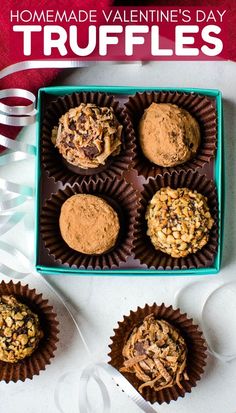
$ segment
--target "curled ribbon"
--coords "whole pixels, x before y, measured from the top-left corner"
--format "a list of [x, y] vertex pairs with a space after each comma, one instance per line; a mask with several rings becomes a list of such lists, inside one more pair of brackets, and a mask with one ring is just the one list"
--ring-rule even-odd
[[0, 112], [2, 112], [6, 114], [17, 115], [28, 115], [33, 116], [36, 112], [35, 108], [35, 104], [36, 98], [34, 94], [30, 92], [23, 89], [13, 88], [10, 89], [0, 90], [0, 99], [6, 98], [9, 97], [23, 97], [28, 100], [32, 102], [31, 104], [24, 106], [11, 106], [4, 104], [0, 101]]
[[[4, 264], [0, 264], [0, 272], [12, 279], [22, 279], [28, 275], [33, 273], [35, 277], [39, 277], [59, 300], [63, 304], [74, 323], [91, 361], [90, 365], [83, 370], [78, 382], [79, 388], [79, 396], [78, 405], [79, 413], [93, 413], [93, 408], [90, 404], [87, 392], [90, 380], [94, 380], [100, 390], [103, 403], [103, 413], [109, 413], [111, 409], [110, 397], [106, 386], [100, 375], [104, 372], [122, 389], [143, 412], [148, 413], [154, 413], [157, 411], [147, 402], [141, 396], [125, 378], [122, 374], [111, 366], [105, 363], [98, 363], [94, 361], [86, 341], [76, 320], [75, 311], [71, 306], [69, 302], [60, 295], [43, 276], [35, 272], [29, 259], [21, 252], [7, 243], [0, 240], [0, 250], [5, 252], [11, 256], [13, 260], [23, 264], [24, 269], [20, 271], [16, 271], [12, 268]], [[22, 220], [25, 222], [26, 212], [18, 212], [14, 210], [17, 206], [25, 203], [28, 199], [32, 199], [34, 195], [34, 191], [31, 187], [14, 183], [0, 178], [0, 193], [4, 194], [0, 202], [0, 236], [6, 233]], [[0, 123], [13, 126], [24, 126], [29, 125], [35, 122], [36, 114], [35, 104], [36, 98], [31, 92], [23, 89], [9, 89], [0, 91], [0, 100], [6, 97], [20, 97], [25, 99], [31, 103], [24, 106], [12, 106], [6, 105], [0, 102]], [[89, 63], [85, 62], [71, 61], [61, 60], [63, 61], [27, 61], [18, 63], [10, 66], [0, 71], [0, 79], [13, 73], [23, 70], [45, 68], [71, 68], [86, 67]], [[36, 152], [35, 146], [26, 144], [12, 140], [5, 136], [0, 134], [0, 145], [9, 150], [9, 152], [0, 156], [0, 166], [26, 159], [30, 156], [34, 156]], [[60, 403], [61, 386], [71, 372], [61, 375], [55, 388], [54, 398], [56, 407], [60, 413], [64, 413]], [[233, 359], [228, 356], [222, 356], [209, 348], [209, 352], [214, 356], [223, 361], [229, 361]], [[178, 295], [175, 296], [177, 301]]]
[[[147, 402], [143, 399], [140, 395], [121, 373], [110, 365], [104, 362], [94, 362], [84, 368], [79, 378], [78, 376], [78, 401], [79, 413], [92, 413], [97, 410], [90, 404], [90, 398], [88, 394], [88, 386], [90, 381], [94, 381], [97, 385], [101, 393], [103, 406], [102, 411], [104, 413], [109, 413], [111, 410], [111, 404], [110, 397], [105, 384], [100, 376], [103, 372], [116, 383], [141, 410], [146, 413], [157, 413], [155, 409]], [[65, 413], [61, 405], [60, 396], [62, 393], [61, 388], [65, 386], [65, 383], [68, 377], [77, 373], [76, 371], [69, 371], [61, 376], [58, 381], [55, 391], [54, 396], [55, 405], [60, 413]]]
[[[103, 413], [109, 413], [111, 410], [111, 406], [109, 394], [105, 384], [101, 378], [99, 372], [104, 371], [110, 376], [145, 413], [157, 413], [116, 369], [105, 363], [98, 363], [94, 362], [88, 346], [74, 315], [74, 310], [71, 306], [51, 285], [42, 275], [35, 272], [29, 259], [21, 252], [6, 242], [0, 241], [0, 250], [5, 252], [13, 258], [12, 262], [17, 262], [23, 264], [24, 270], [17, 271], [5, 264], [0, 264], [0, 271], [6, 276], [12, 279], [22, 279], [28, 275], [32, 274], [41, 279], [53, 293], [62, 303], [68, 312], [74, 323], [87, 352], [93, 363], [83, 370], [79, 383], [80, 388], [79, 407], [79, 413], [90, 413], [92, 410], [87, 392], [88, 384], [91, 379], [95, 380], [100, 390], [103, 402]], [[26, 213], [14, 211], [14, 208], [33, 198], [34, 194], [34, 189], [26, 185], [19, 184], [0, 178], [0, 189], [4, 196], [0, 203], [0, 236], [6, 233], [16, 225], [20, 221], [24, 220]], [[35, 122], [36, 114], [35, 104], [36, 98], [31, 92], [23, 89], [8, 89], [0, 91], [0, 100], [7, 97], [20, 97], [32, 102], [24, 106], [12, 106], [6, 105], [0, 102], [0, 123], [12, 126], [24, 126], [33, 124]], [[75, 68], [88, 66], [88, 62], [68, 61], [65, 60], [61, 61], [31, 61], [21, 62], [10, 66], [0, 71], [0, 79], [18, 71], [36, 68]], [[14, 141], [5, 136], [0, 134], [0, 145], [9, 150], [8, 153], [0, 156], [0, 166], [6, 165], [10, 162], [14, 162], [26, 159], [30, 155], [35, 155], [37, 149], [32, 145], [28, 145], [20, 142]], [[59, 400], [59, 387], [66, 377], [67, 373], [60, 377], [55, 390], [55, 403], [58, 410], [63, 413]]]
[[[39, 60], [25, 61], [13, 64], [7, 67], [0, 71], [0, 79], [10, 75], [17, 72], [32, 69], [43, 69], [47, 68], [47, 69], [51, 68], [55, 69], [56, 68], [71, 68], [71, 69], [87, 67], [90, 65], [95, 65], [99, 62], [94, 61], [90, 62], [85, 61], [69, 60], [65, 59], [61, 60]], [[143, 62], [139, 61], [132, 61], [127, 63], [129, 64], [137, 64], [139, 65]], [[103, 64], [116, 64], [116, 61], [106, 61], [108, 62], [103, 62]], [[118, 64], [128, 64], [125, 62], [119, 61]]]
[[[97, 371], [101, 370], [108, 374], [114, 381], [132, 400], [143, 412], [148, 413], [156, 413], [156, 410], [147, 402], [140, 395], [136, 390], [129, 382], [120, 372], [110, 365], [105, 363], [97, 363], [92, 366], [87, 368], [83, 371], [80, 379], [80, 383], [85, 382], [87, 386], [90, 379], [96, 377]], [[79, 402], [80, 410], [81, 413], [90, 413], [92, 410], [84, 410], [83, 399], [82, 397]], [[85, 386], [84, 390], [88, 389]]]
[[[0, 250], [10, 255], [14, 261], [23, 264], [24, 269], [20, 271], [16, 271], [12, 268], [4, 264], [0, 264], [0, 272], [12, 279], [22, 279], [28, 275], [33, 273], [35, 277], [39, 277], [59, 300], [63, 304], [74, 323], [91, 361], [90, 365], [83, 370], [78, 382], [79, 388], [79, 396], [78, 405], [79, 413], [93, 413], [93, 408], [90, 404], [87, 392], [90, 380], [94, 380], [99, 388], [101, 393], [103, 404], [103, 413], [109, 413], [111, 409], [110, 397], [106, 386], [100, 375], [104, 372], [122, 389], [143, 412], [148, 413], [154, 413], [157, 411], [147, 402], [141, 396], [125, 378], [122, 374], [111, 366], [105, 363], [98, 363], [94, 361], [86, 341], [76, 320], [75, 311], [71, 306], [69, 302], [60, 295], [43, 276], [35, 272], [29, 259], [21, 252], [7, 243], [0, 240]], [[14, 183], [0, 178], [0, 191], [3, 195], [0, 202], [0, 236], [6, 233], [22, 220], [25, 222], [26, 212], [18, 212], [14, 210], [17, 206], [25, 203], [28, 199], [32, 199], [34, 195], [34, 191], [31, 187]], [[13, 126], [25, 126], [35, 123], [36, 113], [35, 105], [36, 97], [30, 92], [23, 89], [9, 89], [0, 91], [0, 100], [6, 97], [21, 97], [31, 102], [23, 106], [12, 106], [6, 105], [0, 102], [0, 123]], [[59, 60], [57, 61], [27, 61], [18, 63], [10, 66], [0, 71], [0, 79], [13, 73], [23, 70], [45, 68], [72, 68], [85, 67], [90, 64], [86, 62]], [[0, 166], [26, 159], [30, 156], [34, 156], [36, 152], [35, 146], [15, 141], [5, 136], [0, 134], [0, 145], [9, 150], [7, 153], [0, 156]], [[56, 407], [60, 413], [64, 413], [60, 403], [61, 386], [71, 372], [61, 375], [55, 388], [54, 398]], [[210, 353], [222, 361], [231, 361], [235, 356], [220, 355], [208, 347]], [[179, 297], [177, 292], [176, 299]]]
[[[35, 105], [36, 99], [34, 94], [24, 89], [6, 89], [0, 91], [0, 100], [9, 97], [21, 97], [32, 103], [22, 106], [10, 106], [0, 102], [0, 123], [11, 126], [24, 126], [32, 124], [35, 122], [36, 112]], [[6, 211], [22, 205], [27, 199], [32, 198], [34, 191], [30, 186], [22, 185], [0, 178], [0, 188], [3, 192], [4, 196], [1, 197], [0, 206], [0, 211]], [[10, 162], [15, 162], [26, 159], [28, 155], [35, 155], [35, 147], [31, 145], [27, 145], [19, 142], [14, 141], [5, 136], [0, 133], [0, 145], [9, 150], [8, 154], [1, 155], [0, 160], [0, 166], [4, 166]], [[0, 78], [3, 78], [2, 74], [3, 70], [0, 73]]]
[[[22, 152], [22, 159], [24, 159], [28, 156], [26, 155], [35, 155], [36, 153], [36, 147], [32, 145], [26, 144], [21, 142], [15, 141], [4, 136], [5, 135], [0, 134], [0, 146], [2, 146], [8, 149], [10, 149], [16, 152]], [[3, 158], [3, 157], [4, 156], [0, 157]], [[20, 159], [19, 159], [17, 160], [22, 160]]]
[[0, 226], [0, 236], [7, 232], [19, 222], [22, 220], [25, 215], [25, 213], [23, 212], [17, 212], [13, 214], [9, 213], [3, 214], [0, 216], [1, 219], [0, 222], [2, 221], [1, 225]]
[[[209, 344], [209, 340], [207, 340], [207, 326], [205, 320], [207, 309], [207, 305], [211, 299], [221, 288], [225, 287], [229, 287], [234, 284], [235, 286], [235, 282], [224, 283], [218, 280], [215, 284], [216, 284], [212, 290], [207, 296], [207, 298], [203, 301], [202, 305], [199, 304], [200, 323], [202, 327], [203, 333], [204, 331], [204, 336], [207, 342], [207, 349], [208, 353], [214, 357], [222, 362], [229, 362], [236, 359], [236, 354], [223, 354], [213, 349], [211, 345]], [[185, 292], [187, 293], [188, 289], [194, 287], [194, 286], [198, 287], [199, 284], [204, 284], [204, 281], [198, 281], [194, 283], [178, 290], [175, 294], [174, 299], [174, 304], [177, 309], [180, 305], [181, 298], [181, 294]]]

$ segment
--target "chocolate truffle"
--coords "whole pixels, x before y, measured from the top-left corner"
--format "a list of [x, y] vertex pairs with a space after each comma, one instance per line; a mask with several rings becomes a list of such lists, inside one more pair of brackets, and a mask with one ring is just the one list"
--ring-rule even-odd
[[157, 391], [176, 385], [182, 389], [181, 380], [188, 380], [188, 376], [186, 371], [187, 351], [187, 347], [185, 341], [177, 329], [166, 321], [161, 319], [155, 319], [154, 315], [150, 314], [144, 318], [143, 322], [138, 326], [134, 328], [124, 346], [122, 353], [124, 360], [123, 367], [119, 368], [121, 372], [126, 372], [135, 374], [138, 379], [142, 382], [138, 389], [141, 394], [144, 387], [149, 387]]
[[62, 237], [69, 247], [79, 252], [86, 254], [101, 254], [106, 252], [112, 248], [116, 243], [120, 227], [118, 215], [112, 207], [103, 199], [97, 196], [85, 194], [77, 194], [67, 199], [64, 203], [61, 208], [59, 223]]
[[120, 125], [114, 113], [113, 108], [95, 106], [95, 104], [87, 104], [81, 103], [78, 107], [72, 108], [59, 119], [59, 125], [54, 127], [52, 133], [52, 142], [66, 161], [73, 165], [84, 169], [93, 168], [104, 165], [108, 157], [118, 155], [120, 152], [122, 141], [122, 125]]
[[207, 202], [207, 198], [195, 190], [193, 191], [187, 188], [172, 189], [169, 187], [159, 189], [155, 194], [148, 205], [146, 212], [146, 217], [148, 229], [147, 233], [150, 237], [152, 243], [156, 249], [168, 254], [175, 258], [184, 257], [191, 253], [195, 253], [207, 243], [209, 238], [209, 233], [214, 223]]
[[193, 118], [189, 112], [173, 104], [159, 103], [152, 103], [145, 111], [141, 119], [139, 126], [139, 137], [141, 148], [145, 156], [152, 162], [157, 165], [164, 167], [172, 167], [186, 162], [195, 156], [200, 144], [200, 130], [199, 125], [195, 118]]
[[43, 336], [43, 333], [41, 329], [38, 316], [31, 311], [28, 306], [20, 302], [12, 295], [4, 295], [0, 297], [0, 360], [10, 363], [15, 363], [24, 358], [31, 355], [38, 345], [39, 341]]

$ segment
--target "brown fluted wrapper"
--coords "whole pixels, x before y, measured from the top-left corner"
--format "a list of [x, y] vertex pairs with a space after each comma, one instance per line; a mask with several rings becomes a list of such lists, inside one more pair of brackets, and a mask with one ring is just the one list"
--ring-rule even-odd
[[[72, 187], [68, 186], [54, 194], [45, 203], [42, 209], [40, 224], [40, 229], [45, 246], [51, 256], [54, 258], [55, 262], [78, 269], [107, 269], [118, 268], [121, 262], [125, 262], [128, 257], [132, 255], [134, 238], [134, 226], [136, 219], [136, 213], [138, 205], [139, 195], [137, 191], [128, 183], [123, 179], [117, 179], [111, 180], [107, 179], [105, 182], [100, 181], [96, 183], [90, 182], [88, 183], [76, 184]], [[70, 248], [65, 242], [61, 236], [59, 226], [59, 218], [62, 205], [69, 197], [81, 193], [99, 196], [107, 201], [115, 210], [119, 216], [120, 226], [120, 230], [116, 244], [112, 249], [101, 255], [87, 255], [76, 251]]]
[[[187, 358], [187, 372], [189, 379], [181, 381], [183, 388], [182, 390], [177, 385], [157, 391], [146, 386], [143, 390], [142, 397], [153, 404], [157, 401], [160, 405], [164, 402], [169, 403], [173, 400], [177, 400], [178, 397], [184, 397], [185, 393], [190, 393], [192, 388], [196, 386], [196, 382], [202, 377], [206, 363], [206, 344], [201, 332], [199, 330], [197, 325], [194, 325], [192, 319], [188, 319], [186, 314], [182, 314], [179, 309], [174, 310], [172, 306], [166, 307], [163, 302], [160, 306], [155, 303], [151, 306], [146, 304], [144, 308], [138, 307], [136, 311], [131, 311], [129, 316], [124, 316], [124, 320], [118, 323], [119, 327], [113, 330], [115, 334], [111, 339], [113, 344], [109, 345], [111, 350], [109, 354], [110, 358], [109, 364], [118, 370], [122, 367], [124, 360], [122, 353], [123, 348], [127, 340], [135, 327], [140, 325], [146, 316], [153, 314], [156, 318], [165, 320], [178, 329], [185, 340], [188, 349]], [[142, 383], [134, 374], [122, 372], [125, 377], [133, 386], [137, 390]]]
[[[165, 172], [182, 171], [195, 170], [199, 168], [203, 168], [214, 157], [216, 149], [217, 131], [216, 108], [214, 100], [208, 97], [194, 93], [188, 93], [164, 91], [156, 92], [149, 92], [137, 93], [133, 96], [130, 96], [127, 103], [125, 105], [129, 116], [133, 125], [136, 137], [136, 148], [134, 162], [134, 166], [137, 170], [139, 175], [143, 175], [145, 178], [154, 177]], [[173, 167], [163, 167], [156, 165], [147, 159], [144, 155], [139, 144], [138, 126], [145, 109], [147, 109], [153, 102], [158, 103], [169, 103], [174, 104], [188, 111], [199, 123], [201, 134], [201, 143], [196, 156], [187, 162]]]
[[[41, 148], [42, 158], [42, 162], [49, 176], [54, 178], [55, 182], [61, 181], [64, 184], [70, 184], [88, 182], [94, 182], [103, 181], [108, 178], [121, 177], [124, 171], [128, 170], [132, 166], [132, 162], [134, 155], [134, 133], [131, 122], [124, 109], [120, 106], [118, 101], [112, 96], [105, 93], [95, 92], [80, 92], [60, 97], [55, 101], [51, 102], [45, 110], [42, 127]], [[57, 125], [61, 116], [67, 112], [71, 108], [79, 106], [82, 103], [93, 103], [102, 107], [112, 107], [119, 122], [123, 126], [122, 139], [122, 145], [120, 154], [113, 156], [109, 156], [105, 164], [95, 168], [84, 169], [73, 165], [66, 161], [60, 154], [51, 141], [52, 128]]]
[[15, 363], [9, 363], [0, 361], [0, 379], [7, 383], [10, 382], [24, 381], [27, 379], [32, 379], [34, 375], [39, 375], [40, 371], [45, 370], [46, 365], [50, 364], [55, 352], [57, 348], [58, 336], [59, 331], [58, 328], [58, 322], [56, 318], [56, 315], [46, 299], [43, 299], [42, 294], [37, 294], [35, 290], [29, 289], [28, 285], [22, 285], [19, 281], [16, 285], [11, 280], [8, 284], [3, 281], [0, 284], [0, 295], [14, 295], [18, 301], [27, 305], [33, 312], [39, 316], [40, 324], [44, 334], [37, 347], [30, 357], [28, 357]]
[[[218, 247], [218, 205], [216, 189], [213, 181], [208, 179], [205, 175], [201, 175], [197, 172], [183, 172], [178, 173], [174, 172], [171, 174], [166, 173], [164, 176], [159, 175], [155, 178], [151, 178], [144, 186], [143, 192], [137, 219], [138, 221], [136, 228], [134, 247], [135, 258], [139, 259], [142, 264], [146, 264], [147, 268], [159, 270], [186, 270], [196, 268], [202, 268], [212, 266]], [[214, 225], [210, 231], [208, 243], [204, 247], [193, 254], [180, 258], [174, 258], [167, 254], [155, 249], [147, 233], [147, 222], [145, 218], [146, 210], [149, 202], [155, 193], [162, 187], [166, 187], [169, 186], [174, 189], [185, 187], [194, 190], [204, 195], [208, 200], [208, 204], [212, 218], [214, 219]]]

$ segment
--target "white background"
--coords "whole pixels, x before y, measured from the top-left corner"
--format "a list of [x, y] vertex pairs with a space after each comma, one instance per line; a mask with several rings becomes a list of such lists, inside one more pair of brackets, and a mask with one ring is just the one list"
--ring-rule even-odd
[[[64, 71], [54, 83], [72, 85], [113, 85], [217, 88], [223, 92], [224, 104], [226, 171], [226, 203], [224, 249], [222, 268], [219, 275], [205, 277], [161, 277], [85, 276], [81, 277], [71, 276], [49, 276], [48, 281], [71, 302], [81, 329], [89, 348], [96, 360], [106, 360], [108, 349], [109, 339], [122, 316], [138, 306], [155, 303], [175, 304], [175, 296], [179, 289], [190, 286], [179, 295], [178, 304], [183, 312], [187, 311], [189, 316], [201, 323], [201, 307], [208, 294], [219, 285], [234, 280], [236, 273], [236, 222], [235, 218], [236, 204], [235, 188], [236, 162], [236, 64], [231, 62], [153, 62], [141, 65], [100, 64], [87, 68], [70, 71]], [[76, 373], [90, 361], [82, 342], [76, 330], [62, 305], [41, 281], [32, 276], [27, 281], [46, 295], [55, 306], [60, 323], [60, 343], [52, 364], [34, 380], [21, 383], [0, 384], [0, 412], [54, 413], [58, 411], [54, 403], [54, 392], [58, 379], [63, 373], [73, 370], [73, 375], [67, 377], [60, 390], [65, 413], [78, 412], [77, 403], [79, 392]], [[236, 361], [226, 363], [209, 356], [205, 372], [201, 380], [193, 390], [182, 399], [172, 402], [168, 405], [155, 406], [157, 412], [180, 413], [236, 413]], [[218, 301], [211, 306], [211, 326], [207, 325], [208, 329], [217, 321], [218, 349], [224, 346], [236, 351], [236, 308], [233, 300], [234, 296], [226, 291], [221, 294]], [[0, 168], [0, 176], [11, 181], [34, 185], [34, 165], [33, 158]], [[32, 256], [33, 244], [33, 231], [28, 231], [28, 236], [22, 222], [2, 238], [17, 247], [28, 256]], [[118, 389], [108, 379], [107, 383], [112, 399], [112, 413], [130, 412], [135, 413], [141, 411]], [[35, 143], [35, 126], [29, 126], [20, 134], [19, 139], [29, 143]], [[90, 396], [95, 406], [94, 412], [103, 412], [98, 393], [91, 388]], [[29, 202], [23, 207], [28, 209], [28, 225], [33, 214], [33, 203]], [[0, 251], [1, 260], [8, 262], [9, 258]], [[223, 328], [223, 335], [219, 338], [219, 328]], [[16, 263], [16, 270], [21, 267]]]

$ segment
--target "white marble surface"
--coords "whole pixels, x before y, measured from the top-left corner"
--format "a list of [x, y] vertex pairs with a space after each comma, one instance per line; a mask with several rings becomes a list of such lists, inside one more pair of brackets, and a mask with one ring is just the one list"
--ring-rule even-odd
[[[192, 87], [219, 88], [223, 93], [224, 104], [226, 166], [226, 203], [224, 249], [222, 269], [219, 275], [206, 277], [129, 277], [89, 276], [84, 277], [66, 276], [51, 276], [47, 279], [73, 304], [80, 326], [91, 352], [100, 360], [106, 360], [107, 347], [113, 329], [124, 314], [128, 314], [129, 310], [152, 302], [171, 304], [175, 302], [175, 294], [181, 287], [190, 286], [179, 295], [178, 303], [180, 308], [196, 321], [201, 322], [200, 316], [202, 304], [208, 293], [220, 284], [233, 281], [236, 275], [236, 221], [234, 215], [236, 207], [235, 178], [236, 170], [236, 64], [231, 62], [155, 62], [142, 65], [117, 65], [101, 64], [88, 68], [65, 72], [56, 80], [54, 84], [81, 85], [112, 85]], [[45, 286], [42, 281], [29, 276], [29, 284], [36, 287], [48, 296], [56, 308], [61, 326], [60, 343], [54, 360], [47, 370], [31, 381], [23, 383], [0, 384], [0, 411], [11, 413], [19, 412], [30, 413], [53, 413], [58, 411], [54, 403], [54, 391], [58, 378], [67, 371], [81, 368], [88, 363], [89, 358], [76, 330], [61, 304]], [[212, 410], [216, 413], [236, 413], [236, 361], [225, 363], [209, 356], [206, 370], [201, 380], [191, 393], [176, 402], [172, 402], [168, 405], [155, 406], [157, 413], [207, 413]], [[0, 176], [12, 181], [34, 185], [34, 161], [23, 161], [0, 168]], [[24, 227], [22, 223], [1, 238], [17, 247], [28, 256], [32, 255], [33, 241], [33, 231], [26, 237]], [[74, 376], [70, 376], [60, 390], [65, 413], [78, 412], [77, 405], [78, 392]], [[141, 411], [110, 382], [106, 380], [112, 399], [112, 413], [128, 412], [135, 413]], [[228, 300], [229, 294], [222, 294], [214, 308], [212, 319], [222, 320], [222, 325], [229, 335], [229, 325], [236, 330], [236, 318], [228, 317], [222, 310], [230, 304], [236, 317], [236, 309]], [[20, 134], [19, 139], [32, 144], [35, 140], [35, 126], [29, 126]], [[96, 406], [94, 412], [102, 412], [99, 394], [91, 388], [90, 396]], [[33, 214], [33, 203], [29, 202], [23, 207], [28, 209], [28, 218]], [[232, 341], [231, 349], [236, 349], [235, 333], [227, 338]], [[10, 258], [0, 252], [1, 256], [0, 260], [7, 263]]]

